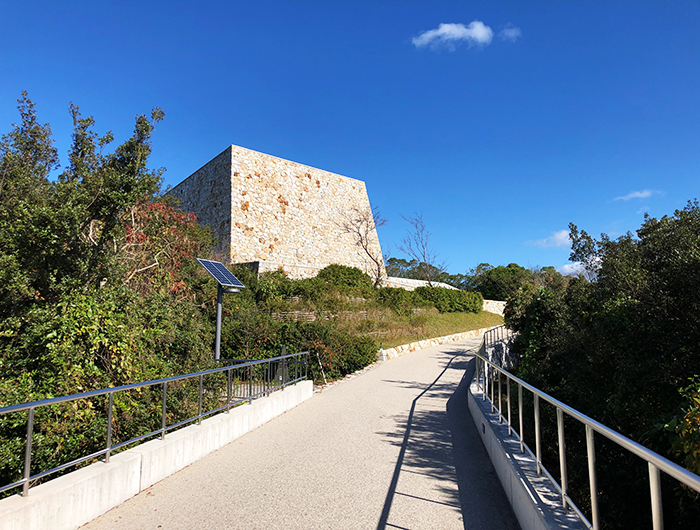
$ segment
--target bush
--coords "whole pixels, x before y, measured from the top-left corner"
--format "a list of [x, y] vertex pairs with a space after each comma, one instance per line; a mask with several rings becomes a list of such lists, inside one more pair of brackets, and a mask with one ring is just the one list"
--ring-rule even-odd
[[373, 285], [371, 278], [365, 273], [356, 267], [352, 267], [336, 264], [332, 264], [319, 271], [317, 277], [336, 287], [355, 287], [372, 289]]
[[415, 292], [422, 298], [429, 301], [434, 304], [440, 313], [453, 312], [466, 312], [479, 313], [483, 307], [483, 298], [481, 294], [472, 292], [456, 290], [438, 287], [424, 286], [416, 288]]
[[415, 291], [411, 291], [401, 288], [384, 287], [377, 290], [377, 301], [380, 305], [392, 309], [397, 316], [406, 316], [411, 314], [415, 308], [433, 305], [419, 296]]

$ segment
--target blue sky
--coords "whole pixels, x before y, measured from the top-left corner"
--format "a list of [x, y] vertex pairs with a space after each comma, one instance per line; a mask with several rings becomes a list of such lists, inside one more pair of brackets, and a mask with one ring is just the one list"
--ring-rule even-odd
[[700, 2], [442, 1], [149, 2], [145, 1], [36, 2], [0, 0], [0, 132], [6, 133], [17, 119], [16, 100], [25, 89], [36, 104], [40, 120], [51, 124], [60, 153], [65, 157], [71, 134], [69, 102], [95, 118], [97, 132], [113, 131], [120, 142], [129, 137], [135, 116], [160, 105], [167, 116], [154, 133], [152, 167], [166, 167], [165, 185], [178, 183], [232, 143], [365, 181], [371, 201], [389, 222], [379, 231], [383, 249], [394, 255], [409, 226], [400, 216], [422, 212], [436, 249], [453, 273], [465, 272], [479, 263], [566, 266], [569, 250], [564, 231], [570, 221], [590, 233], [616, 236], [639, 227], [645, 211], [656, 217], [670, 214], [700, 194]]

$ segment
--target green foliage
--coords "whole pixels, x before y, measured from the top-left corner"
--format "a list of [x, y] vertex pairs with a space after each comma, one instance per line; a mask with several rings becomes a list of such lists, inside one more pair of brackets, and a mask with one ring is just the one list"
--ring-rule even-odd
[[[59, 166], [49, 126], [38, 124], [33, 104], [24, 93], [18, 104], [22, 122], [0, 140], [0, 406], [136, 382], [192, 371], [209, 364], [213, 332], [211, 308], [202, 304], [214, 295], [193, 257], [208, 253], [213, 241], [210, 233], [199, 226], [193, 215], [184, 214], [159, 196], [160, 172], [147, 169], [151, 133], [164, 114], [156, 108], [149, 119], [138, 115], [132, 137], [109, 153], [103, 153], [113, 135], [97, 136], [92, 130], [94, 119], [81, 117], [76, 106], [69, 106], [75, 129], [67, 168], [52, 181], [50, 172]], [[105, 402], [95, 400], [37, 410], [33, 459], [35, 468], [45, 469], [103, 448], [105, 432]], [[0, 419], [0, 446], [13, 449], [0, 451], [0, 483], [14, 482], [20, 469], [15, 450], [24, 443], [27, 416], [16, 414]], [[153, 424], [149, 414], [158, 408], [143, 395], [141, 400], [124, 395], [115, 402], [115, 439], [127, 439]]]
[[337, 287], [349, 287], [372, 288], [373, 283], [370, 277], [359, 269], [355, 267], [351, 267], [337, 264], [332, 264], [320, 270], [317, 276], [320, 279], [325, 281], [331, 285]]
[[441, 313], [452, 312], [468, 312], [477, 313], [481, 311], [483, 306], [483, 298], [481, 294], [453, 289], [426, 286], [422, 286], [415, 289], [415, 293], [425, 300], [430, 301]]
[[391, 308], [397, 316], [406, 316], [412, 313], [414, 309], [432, 305], [421, 297], [414, 291], [408, 291], [402, 288], [382, 287], [377, 292], [377, 301], [381, 306]]
[[[672, 215], [658, 219], [647, 217], [635, 236], [628, 234], [613, 240], [604, 235], [597, 241], [571, 224], [572, 258], [585, 263], [586, 274], [567, 283], [538, 288], [525, 285], [508, 302], [505, 315], [507, 325], [518, 333], [513, 350], [520, 356], [519, 375], [533, 385], [658, 452], [696, 470], [698, 451], [696, 382], [688, 388], [688, 379], [700, 375], [700, 357], [696, 354], [700, 340], [700, 206], [694, 201]], [[609, 504], [624, 506], [628, 504], [615, 500], [614, 492], [631, 482], [635, 484], [629, 495], [642, 495], [647, 486], [643, 469], [636, 471], [611, 448], [602, 449], [598, 457], [607, 470], [600, 487], [607, 492]], [[666, 511], [667, 526], [678, 527], [697, 519], [699, 508], [684, 501], [676, 509]], [[621, 509], [607, 515], [612, 527], [642, 526], [643, 514]], [[584, 449], [578, 456], [571, 454], [576, 466], [586, 467]], [[585, 500], [584, 491], [577, 493]]]

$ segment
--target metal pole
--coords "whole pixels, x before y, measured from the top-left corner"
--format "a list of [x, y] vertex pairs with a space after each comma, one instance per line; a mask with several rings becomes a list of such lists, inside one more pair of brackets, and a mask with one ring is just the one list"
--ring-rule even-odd
[[202, 405], [203, 383], [203, 375], [200, 374], [199, 379], [199, 392], [198, 413], [198, 425], [201, 425], [202, 415]]
[[249, 404], [252, 404], [253, 386], [253, 367], [252, 365], [248, 367], [249, 383]]
[[559, 452], [562, 498], [562, 505], [565, 510], [567, 509], [567, 504], [566, 500], [567, 492], [567, 478], [566, 455], [564, 428], [564, 423], [563, 410], [557, 407], [558, 440], [559, 444]]
[[525, 453], [524, 446], [524, 438], [523, 415], [523, 403], [522, 384], [518, 383], [519, 407], [519, 415], [520, 443], [521, 453]]
[[220, 357], [221, 328], [222, 314], [223, 287], [219, 284], [217, 284], [217, 298], [216, 321], [215, 350], [214, 359], [219, 361]]
[[595, 467], [595, 453], [594, 430], [588, 425], [586, 425], [586, 434], [588, 461], [589, 481], [591, 504], [591, 515], [593, 530], [599, 530], [600, 528], [598, 508], [598, 500], [597, 483]]
[[502, 408], [502, 375], [500, 371], [497, 371], [498, 375], [498, 398], [499, 420], [499, 424], [501, 424], [503, 419]]
[[663, 530], [664, 526], [663, 520], [662, 497], [661, 491], [660, 474], [659, 469], [649, 461], [648, 465], [649, 469], [649, 473], [652, 510], [653, 530]]
[[163, 383], [163, 388], [162, 411], [162, 423], [161, 440], [163, 440], [165, 436], [166, 426], [166, 419], [167, 397], [167, 381]]
[[539, 397], [536, 393], [534, 396], [534, 406], [535, 428], [536, 450], [537, 469], [538, 475], [541, 475], [541, 455], [540, 432], [540, 418], [539, 401]]
[[31, 463], [32, 441], [34, 417], [34, 409], [33, 407], [29, 409], [27, 428], [27, 440], [25, 450], [25, 457], [24, 478], [23, 491], [22, 496], [27, 496], [29, 488], [29, 481], [31, 474]]
[[508, 408], [507, 412], [508, 432], [508, 436], [511, 436], [512, 432], [511, 415], [511, 385], [510, 380], [506, 375], [507, 392], [507, 396]]
[[113, 400], [114, 392], [109, 392], [108, 408], [107, 431], [107, 451], [105, 457], [105, 464], [110, 462], [111, 445], [112, 428], [113, 406]]
[[232, 383], [232, 370], [230, 367], [227, 371], [227, 414], [230, 410], [231, 397]]

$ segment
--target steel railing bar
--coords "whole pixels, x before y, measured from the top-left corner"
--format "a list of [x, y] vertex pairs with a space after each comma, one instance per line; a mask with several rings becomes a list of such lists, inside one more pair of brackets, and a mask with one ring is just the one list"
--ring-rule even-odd
[[558, 439], [559, 451], [560, 473], [560, 481], [562, 492], [562, 506], [565, 510], [567, 507], [567, 501], [566, 503], [568, 483], [566, 461], [566, 448], [564, 426], [564, 418], [562, 409], [556, 408], [557, 421]]
[[108, 400], [108, 408], [107, 431], [107, 444], [105, 458], [105, 464], [110, 462], [112, 438], [112, 427], [113, 407], [113, 403], [114, 393], [110, 392]]
[[31, 472], [31, 460], [32, 446], [33, 432], [34, 414], [35, 408], [33, 407], [29, 409], [27, 425], [27, 438], [25, 448], [25, 460], [24, 471], [23, 496], [28, 496], [29, 483]]
[[662, 500], [661, 485], [659, 468], [654, 465], [653, 463], [649, 462], [649, 478], [651, 499], [653, 530], [663, 530], [664, 526], [663, 519], [663, 513]]
[[[75, 394], [31, 402], [24, 403], [0, 408], [0, 414], [7, 414], [35, 408], [99, 396], [106, 395], [112, 392], [120, 392], [188, 379], [194, 377], [222, 372], [230, 369], [232, 367], [226, 366], [199, 372], [166, 378], [158, 379], [140, 383], [134, 383], [117, 387], [113, 387]], [[258, 360], [252, 361], [233, 366], [235, 368], [241, 368], [269, 363], [269, 360]], [[290, 357], [303, 354], [308, 354], [308, 352], [301, 352], [298, 354], [289, 354], [284, 357]]]
[[586, 424], [585, 429], [586, 433], [587, 451], [589, 478], [589, 484], [591, 504], [591, 520], [593, 530], [599, 530], [600, 528], [598, 505], [598, 498], [597, 481], [595, 465], [595, 447], [594, 432], [590, 426]]

